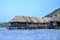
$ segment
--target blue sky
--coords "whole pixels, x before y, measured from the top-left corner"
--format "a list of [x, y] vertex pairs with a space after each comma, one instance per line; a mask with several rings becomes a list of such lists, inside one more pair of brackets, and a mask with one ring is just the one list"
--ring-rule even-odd
[[42, 17], [50, 13], [55, 10], [55, 9], [60, 8], [60, 0], [0, 0], [0, 22], [5, 22], [6, 21], [7, 22], [11, 20], [14, 16], [19, 16], [17, 15], [22, 16], [29, 16], [38, 17]]

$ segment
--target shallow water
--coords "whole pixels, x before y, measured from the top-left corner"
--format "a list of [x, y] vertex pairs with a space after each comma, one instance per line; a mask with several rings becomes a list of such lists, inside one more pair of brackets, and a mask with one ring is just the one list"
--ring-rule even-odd
[[0, 40], [60, 40], [60, 30], [48, 29], [41, 29], [29, 30], [9, 30], [4, 28], [0, 28]]

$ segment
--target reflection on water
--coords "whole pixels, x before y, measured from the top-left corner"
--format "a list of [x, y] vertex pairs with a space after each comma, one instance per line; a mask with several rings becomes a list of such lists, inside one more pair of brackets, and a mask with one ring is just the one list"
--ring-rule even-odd
[[9, 30], [5, 28], [0, 28], [0, 40], [60, 40], [60, 30], [50, 29], [40, 29], [28, 30]]

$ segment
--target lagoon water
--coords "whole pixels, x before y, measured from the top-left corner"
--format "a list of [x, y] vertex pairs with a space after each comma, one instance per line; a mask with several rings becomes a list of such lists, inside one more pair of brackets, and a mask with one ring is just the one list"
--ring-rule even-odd
[[0, 40], [60, 40], [60, 30], [50, 29], [40, 29], [28, 30], [9, 30], [5, 28], [0, 28]]

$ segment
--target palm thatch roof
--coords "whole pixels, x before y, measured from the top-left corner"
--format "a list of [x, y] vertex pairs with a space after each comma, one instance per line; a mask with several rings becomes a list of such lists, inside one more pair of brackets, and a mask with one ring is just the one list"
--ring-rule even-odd
[[16, 16], [9, 22], [26, 22], [26, 20], [22, 17], [24, 16]]
[[23, 17], [26, 21], [27, 22], [32, 22], [32, 21], [29, 16], [23, 16]]
[[44, 20], [41, 18], [37, 18], [39, 21], [39, 23], [44, 23]]
[[45, 17], [43, 18], [41, 19], [43, 19], [45, 23], [49, 22], [51, 18]]
[[50, 18], [45, 17], [47, 18], [39, 18], [35, 17], [23, 16], [16, 16], [9, 22], [28, 22], [39, 23], [45, 23], [49, 22]]
[[37, 17], [31, 17], [29, 18], [33, 21], [31, 22], [38, 23], [37, 19], [35, 18]]
[[60, 14], [56, 14], [58, 15], [53, 16], [50, 21], [60, 21]]

